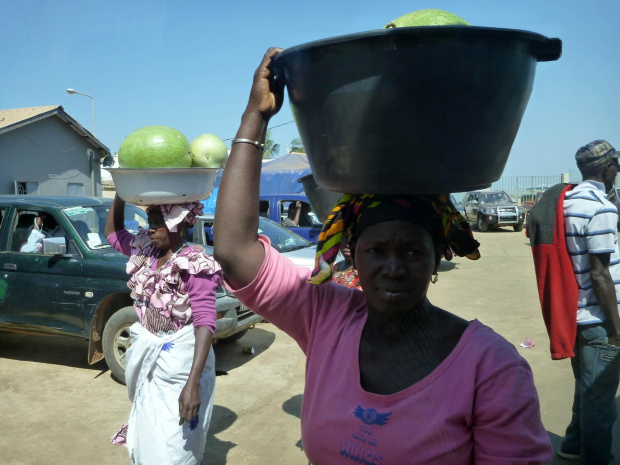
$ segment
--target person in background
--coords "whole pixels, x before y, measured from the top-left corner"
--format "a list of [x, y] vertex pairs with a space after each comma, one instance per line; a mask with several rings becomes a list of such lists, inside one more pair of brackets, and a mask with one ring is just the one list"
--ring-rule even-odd
[[288, 208], [287, 217], [282, 220], [282, 225], [287, 228], [292, 227], [298, 227], [300, 218], [302, 203], [301, 201], [296, 201], [295, 203], [291, 202]]
[[620, 318], [618, 308], [620, 297], [620, 255], [618, 245], [618, 210], [607, 198], [606, 193], [612, 189], [618, 172], [618, 152], [605, 140], [596, 140], [578, 149], [576, 156], [577, 165], [584, 180], [566, 193], [563, 205], [564, 210], [566, 242], [578, 288], [578, 299], [573, 309], [566, 309], [566, 317], [576, 321], [576, 337], [574, 341], [574, 357], [570, 358], [575, 381], [575, 390], [571, 421], [568, 427], [558, 455], [564, 458], [578, 460], [583, 464], [604, 464], [609, 462], [611, 455], [613, 425], [616, 418], [616, 398], [620, 377]]
[[349, 243], [350, 239], [347, 231], [343, 231], [340, 247], [340, 253], [344, 259], [334, 264], [332, 270], [332, 281], [350, 288], [356, 288], [361, 289], [359, 278], [357, 271], [353, 266], [351, 258]]
[[44, 230], [44, 221], [47, 216], [46, 214], [41, 212], [34, 219], [33, 225], [29, 228], [29, 232], [27, 242], [22, 245], [19, 252], [30, 253], [43, 253], [43, 246], [42, 242], [45, 237], [50, 237], [50, 234]]
[[215, 358], [211, 347], [216, 327], [216, 289], [221, 282], [220, 266], [198, 245], [187, 246], [184, 239], [185, 231], [196, 222], [196, 216], [202, 214], [202, 203], [148, 206], [147, 211], [149, 226], [148, 231], [141, 228], [135, 236], [124, 228], [124, 202], [117, 194], [108, 215], [105, 231], [109, 244], [117, 250], [130, 257], [127, 266], [127, 271], [131, 278], [128, 284], [139, 321], [130, 328], [131, 345], [126, 354], [126, 382], [132, 407], [128, 421], [112, 439], [113, 444], [127, 445], [132, 463], [145, 465], [200, 464], [204, 453], [206, 437], [212, 411], [215, 385]]
[[[301, 414], [302, 443], [312, 465], [361, 463], [478, 465], [539, 464], [551, 458], [552, 448], [540, 418], [539, 403], [529, 365], [509, 342], [476, 320], [470, 322], [429, 303], [426, 290], [435, 279], [441, 256], [451, 259], [453, 252], [476, 260], [480, 256], [470, 228], [445, 195], [411, 196], [344, 195], [324, 225], [317, 246], [317, 267], [312, 273], [295, 265], [270, 247], [268, 238], [257, 234], [262, 145], [269, 120], [282, 106], [283, 90], [278, 82], [272, 83], [270, 65], [281, 49], [269, 49], [255, 73], [251, 94], [220, 183], [215, 223], [215, 257], [221, 265], [227, 284], [242, 302], [293, 337], [307, 356], [305, 388]], [[362, 289], [350, 289], [331, 282], [332, 268], [345, 230], [350, 236], [352, 263], [357, 268]]]

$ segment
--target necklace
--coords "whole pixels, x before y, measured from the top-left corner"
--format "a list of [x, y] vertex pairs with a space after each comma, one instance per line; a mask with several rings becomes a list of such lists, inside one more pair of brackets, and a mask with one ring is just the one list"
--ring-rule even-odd
[[[187, 246], [186, 242], [180, 246], [181, 247], [174, 252], [162, 267], [157, 267], [157, 269], [161, 269], [166, 267], [177, 255], [181, 250]], [[147, 270], [151, 269], [154, 262], [159, 258], [160, 258], [162, 251], [160, 250], [153, 258]]]

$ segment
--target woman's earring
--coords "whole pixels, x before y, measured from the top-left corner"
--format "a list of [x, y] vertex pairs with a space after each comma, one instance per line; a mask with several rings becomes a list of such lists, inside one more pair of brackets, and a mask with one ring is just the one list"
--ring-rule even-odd
[[436, 274], [433, 274], [431, 279], [431, 283], [435, 284], [438, 280], [438, 273], [434, 273]]

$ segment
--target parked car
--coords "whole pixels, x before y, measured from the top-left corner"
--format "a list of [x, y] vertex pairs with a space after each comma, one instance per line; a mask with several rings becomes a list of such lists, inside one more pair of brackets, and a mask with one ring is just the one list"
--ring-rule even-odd
[[[258, 233], [267, 236], [271, 242], [271, 246], [283, 255], [292, 260], [295, 265], [311, 269], [313, 269], [314, 265], [316, 249], [316, 243], [312, 242], [284, 227], [264, 217], [259, 217]], [[199, 217], [197, 222], [194, 227], [189, 229], [187, 233], [186, 240], [194, 243], [211, 246], [213, 245], [213, 238], [212, 229], [214, 218], [214, 214], [208, 214]]]
[[310, 241], [316, 242], [322, 227], [322, 224], [315, 215], [307, 198], [304, 194], [273, 194], [271, 195], [260, 195], [260, 200], [259, 215], [279, 224], [286, 218], [290, 204], [299, 201], [304, 205], [309, 214], [301, 216], [299, 227], [293, 227], [287, 228]]
[[[545, 190], [543, 189], [544, 190], [540, 190], [534, 195], [522, 196], [522, 202], [524, 209], [525, 207], [526, 214], [526, 218], [529, 213], [534, 205], [541, 199]], [[524, 199], [527, 198], [527, 200]]]
[[513, 202], [506, 192], [502, 191], [485, 190], [481, 191], [474, 191], [466, 193], [462, 200], [462, 204], [466, 219], [471, 223], [475, 223], [480, 231], [485, 232], [491, 227], [502, 226], [512, 226], [515, 231], [522, 231], [525, 218], [525, 209]]
[[[112, 201], [110, 199], [78, 196], [32, 196], [0, 196], [0, 266], [2, 273], [0, 284], [0, 330], [40, 334], [50, 334], [79, 337], [90, 341], [87, 362], [92, 364], [104, 358], [116, 378], [124, 383], [125, 354], [130, 345], [129, 328], [137, 320], [127, 284], [129, 278], [125, 271], [127, 257], [111, 248], [104, 235], [104, 227]], [[237, 340], [261, 318], [220, 287], [216, 295], [217, 323], [216, 340]], [[127, 203], [125, 211], [125, 225], [134, 234], [140, 226], [148, 226], [145, 211]], [[31, 227], [38, 216], [43, 218], [41, 248], [35, 254], [21, 251], [31, 232]], [[205, 247], [209, 254], [213, 249]]]

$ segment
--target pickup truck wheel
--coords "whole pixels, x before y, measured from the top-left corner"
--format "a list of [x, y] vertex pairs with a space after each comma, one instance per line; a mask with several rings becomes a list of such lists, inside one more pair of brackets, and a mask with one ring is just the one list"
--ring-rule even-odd
[[130, 336], [130, 327], [139, 320], [133, 307], [124, 307], [113, 314], [107, 322], [104, 329], [102, 343], [104, 356], [107, 364], [116, 379], [125, 384], [125, 374], [126, 362], [125, 357], [127, 350], [131, 345]]
[[523, 230], [524, 223], [520, 223], [512, 226], [515, 232], [519, 232]]
[[228, 337], [220, 339], [219, 343], [224, 344], [232, 343], [239, 340], [240, 339], [244, 336], [245, 336], [249, 329], [245, 329]]
[[488, 230], [488, 224], [484, 223], [484, 222], [480, 216], [477, 221], [477, 226], [479, 231], [483, 232], [487, 232]]

